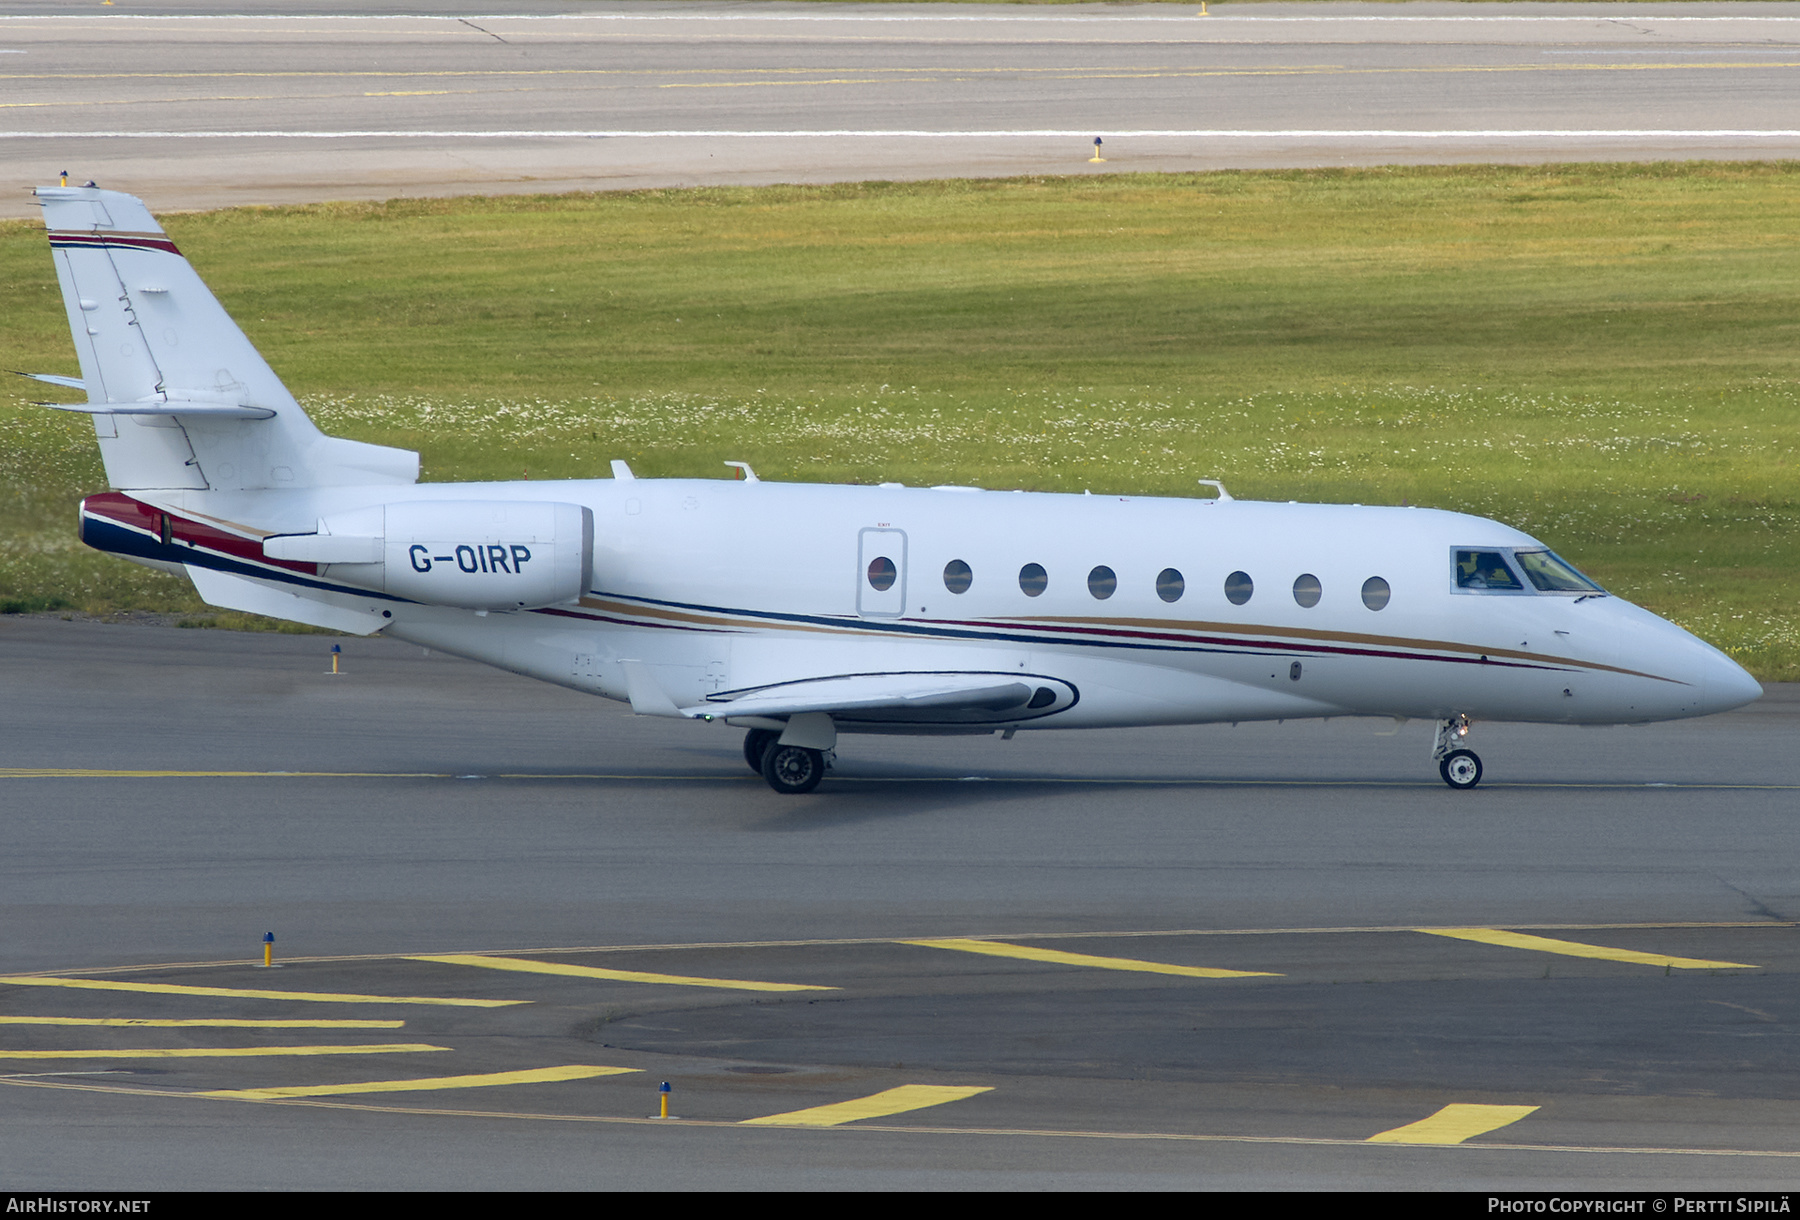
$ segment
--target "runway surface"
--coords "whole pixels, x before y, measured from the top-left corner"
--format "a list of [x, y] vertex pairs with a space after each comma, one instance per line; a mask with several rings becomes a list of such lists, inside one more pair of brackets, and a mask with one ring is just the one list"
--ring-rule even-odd
[[1195, 6], [836, 5], [707, 3], [586, 5], [477, 0], [424, 4], [267, 3], [130, 3], [71, 12], [65, 3], [0, 2], [0, 175], [21, 189], [0, 197], [0, 216], [36, 215], [22, 188], [70, 174], [141, 195], [162, 209], [351, 198], [694, 185], [1422, 162], [1793, 157], [1800, 152], [1800, 4], [1228, 4], [1203, 16]]
[[[344, 640], [343, 674], [329, 675], [329, 639], [37, 619], [0, 618], [0, 1158], [9, 1186], [32, 1188], [308, 1187], [1362, 1187], [1781, 1189], [1800, 1166], [1795, 1089], [1800, 688], [1706, 721], [1612, 731], [1477, 725], [1488, 777], [1473, 794], [1446, 789], [1428, 761], [1429, 725], [1362, 721], [947, 740], [845, 738], [838, 770], [812, 798], [779, 798], [743, 767], [736, 731], [634, 718], [617, 706], [385, 640]], [[276, 970], [259, 966], [263, 933], [274, 932]], [[667, 1080], [675, 1121], [653, 1120]]]

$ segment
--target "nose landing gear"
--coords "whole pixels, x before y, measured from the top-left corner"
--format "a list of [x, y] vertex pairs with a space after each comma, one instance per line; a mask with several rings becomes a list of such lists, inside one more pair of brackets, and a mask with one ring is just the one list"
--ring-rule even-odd
[[1468, 717], [1459, 714], [1440, 723], [1437, 729], [1432, 756], [1439, 764], [1440, 774], [1446, 784], [1456, 790], [1469, 790], [1477, 786], [1484, 772], [1481, 761], [1474, 752], [1459, 746], [1460, 741], [1469, 733]]

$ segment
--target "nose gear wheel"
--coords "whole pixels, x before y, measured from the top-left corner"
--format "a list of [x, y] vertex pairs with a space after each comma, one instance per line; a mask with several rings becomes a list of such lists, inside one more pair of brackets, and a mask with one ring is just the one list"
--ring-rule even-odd
[[1473, 752], [1466, 749], [1458, 749], [1449, 753], [1440, 761], [1440, 773], [1445, 783], [1454, 789], [1463, 790], [1473, 789], [1481, 780], [1483, 769], [1479, 757]]

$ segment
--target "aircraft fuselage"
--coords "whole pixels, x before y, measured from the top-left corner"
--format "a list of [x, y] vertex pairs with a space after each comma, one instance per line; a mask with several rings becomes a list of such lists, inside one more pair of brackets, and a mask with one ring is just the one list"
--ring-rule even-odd
[[[1642, 722], [1698, 715], [1753, 699], [1758, 689], [1733, 661], [1683, 630], [1615, 596], [1457, 587], [1457, 551], [1509, 554], [1543, 549], [1531, 536], [1488, 519], [1428, 509], [921, 488], [633, 478], [283, 491], [134, 493], [128, 498], [171, 516], [171, 535], [90, 501], [84, 537], [131, 557], [256, 576], [365, 615], [387, 634], [610, 698], [629, 698], [623, 662], [641, 664], [672, 703], [685, 708], [729, 692], [840, 674], [946, 671], [1044, 675], [1070, 684], [1079, 695], [1046, 713], [981, 723], [1029, 728], [1118, 726], [1356, 715], [1589, 723]], [[458, 500], [579, 503], [593, 513], [591, 580], [576, 602], [489, 614], [380, 596], [346, 583], [343, 564], [276, 564], [255, 553], [262, 534], [310, 534], [320, 520], [395, 501], [437, 502], [452, 492]], [[894, 569], [885, 589], [874, 588], [869, 566], [883, 559]], [[905, 727], [841, 717], [842, 729]], [[1372, 579], [1386, 585], [1386, 598], [1363, 597]]]

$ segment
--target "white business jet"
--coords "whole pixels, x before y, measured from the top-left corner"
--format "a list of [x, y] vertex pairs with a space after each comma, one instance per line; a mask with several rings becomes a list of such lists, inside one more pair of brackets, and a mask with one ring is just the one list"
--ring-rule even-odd
[[1695, 717], [1743, 705], [1762, 689], [1730, 658], [1679, 628], [1606, 592], [1535, 539], [1492, 520], [1428, 509], [1235, 501], [1227, 494], [1189, 499], [998, 492], [980, 488], [779, 484], [760, 480], [741, 462], [733, 480], [639, 479], [620, 461], [609, 480], [418, 485], [416, 453], [322, 435], [136, 197], [66, 185], [38, 189], [82, 376], [32, 375], [87, 395], [86, 404], [53, 404], [92, 415], [112, 491], [87, 497], [79, 519], [87, 545], [188, 577], [208, 604], [364, 635], [382, 633], [630, 705], [637, 714], [743, 726], [746, 761], [779, 793], [815, 789], [842, 733], [959, 734], [1352, 716], [1434, 720], [1433, 757], [1450, 787], [1475, 788], [1483, 765], [1462, 743], [1471, 720], [1611, 724]]

